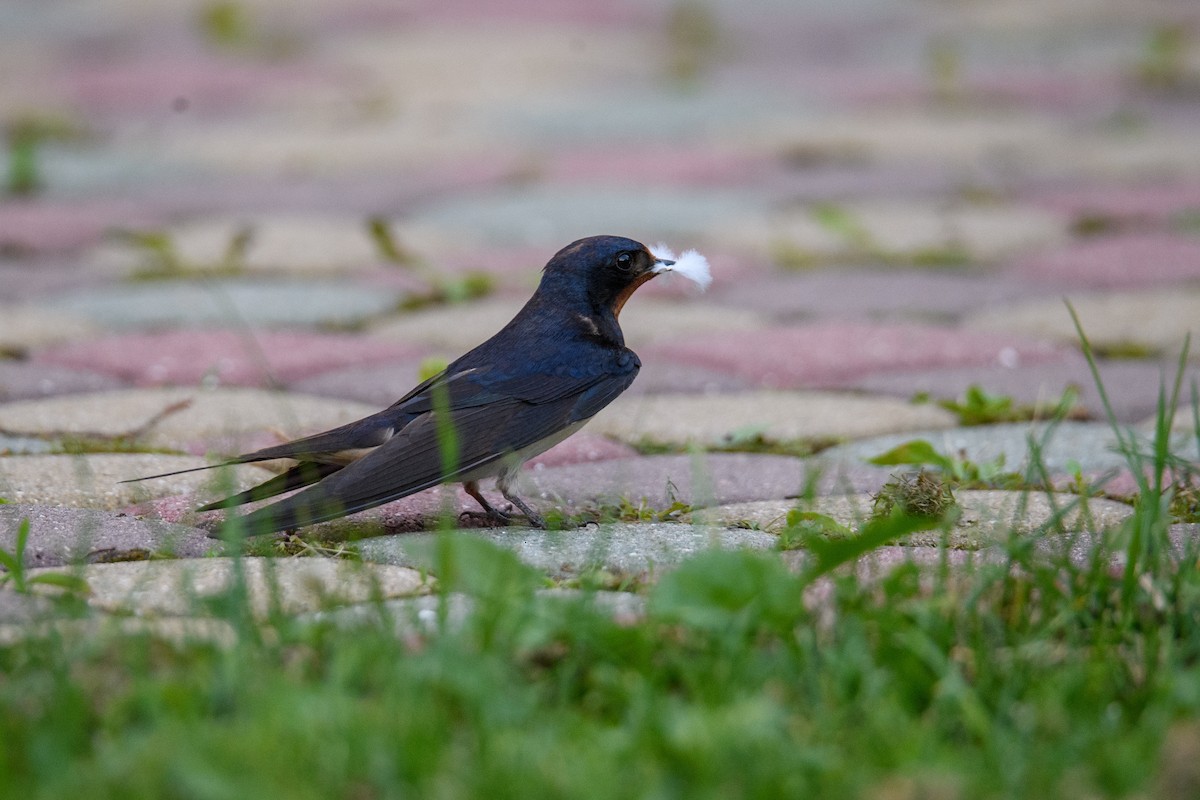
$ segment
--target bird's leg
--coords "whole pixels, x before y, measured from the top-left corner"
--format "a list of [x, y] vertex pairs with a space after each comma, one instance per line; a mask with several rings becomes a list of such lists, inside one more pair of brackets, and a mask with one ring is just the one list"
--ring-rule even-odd
[[544, 530], [548, 528], [545, 519], [526, 504], [520, 497], [503, 488], [501, 490], [504, 497], [521, 511], [525, 515], [532, 526]]
[[476, 500], [483, 509], [489, 519], [493, 522], [500, 525], [506, 525], [510, 524], [511, 520], [510, 516], [493, 507], [479, 490], [479, 485], [477, 481], [468, 481], [463, 484], [464, 489], [472, 498]]

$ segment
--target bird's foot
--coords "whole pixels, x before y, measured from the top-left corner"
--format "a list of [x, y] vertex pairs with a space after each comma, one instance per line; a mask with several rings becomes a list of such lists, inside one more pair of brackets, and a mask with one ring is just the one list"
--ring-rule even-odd
[[524, 514], [531, 526], [544, 530], [548, 527], [544, 518], [516, 495], [505, 493], [505, 498], [514, 505]]
[[482, 518], [488, 525], [498, 527], [503, 527], [511, 524], [512, 516], [490, 506], [482, 511], [463, 511], [459, 516], [460, 520], [464, 518], [469, 519]]

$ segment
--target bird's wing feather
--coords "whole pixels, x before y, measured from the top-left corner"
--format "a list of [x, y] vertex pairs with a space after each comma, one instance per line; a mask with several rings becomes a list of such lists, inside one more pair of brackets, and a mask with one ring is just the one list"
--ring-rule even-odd
[[306, 490], [246, 516], [243, 520], [251, 534], [275, 531], [327, 520], [389, 502], [488, 466], [551, 435], [576, 422], [587, 419], [627, 388], [636, 374], [636, 369], [584, 382], [575, 381], [573, 394], [555, 390], [555, 400], [535, 404], [512, 396], [450, 411], [459, 455], [453, 468], [444, 463], [436, 413], [422, 414], [383, 445]]
[[248, 490], [197, 508], [196, 512], [202, 512], [233, 507], [247, 503], [266, 499], [286, 492], [313, 484], [343, 468], [342, 464], [325, 464], [313, 462], [302, 462], [283, 473]]

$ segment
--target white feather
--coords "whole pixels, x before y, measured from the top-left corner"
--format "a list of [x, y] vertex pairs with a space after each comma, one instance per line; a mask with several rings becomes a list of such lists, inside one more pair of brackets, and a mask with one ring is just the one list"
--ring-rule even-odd
[[698, 285], [703, 292], [711, 283], [712, 279], [708, 262], [704, 256], [694, 249], [687, 250], [677, 257], [671, 249], [664, 244], [659, 243], [652, 250], [653, 255], [658, 259], [666, 261], [675, 261], [672, 265], [659, 265], [654, 272], [668, 272], [678, 274], [689, 279]]

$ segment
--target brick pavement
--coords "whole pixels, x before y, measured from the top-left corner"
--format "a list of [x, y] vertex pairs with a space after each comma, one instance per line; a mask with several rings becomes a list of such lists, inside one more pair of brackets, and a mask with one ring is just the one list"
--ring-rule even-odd
[[[682, 282], [656, 281], [623, 314], [645, 367], [635, 393], [593, 430], [528, 466], [547, 508], [579, 509], [592, 502], [791, 503], [818, 462], [780, 453], [801, 439], [867, 440], [830, 453], [840, 472], [816, 483], [821, 492], [874, 490], [886, 474], [860, 458], [914, 427], [943, 442], [953, 417], [906, 402], [915, 391], [953, 400], [972, 383], [1027, 403], [1056, 398], [1073, 383], [1087, 412], [1101, 412], [1062, 299], [1073, 300], [1095, 338], [1120, 421], [1139, 424], [1154, 409], [1161, 377], [1195, 325], [1200, 249], [1200, 15], [1187, 3], [1145, 5], [1106, 0], [1043, 5], [1004, 0], [987, 4], [696, 2], [692, 30], [661, 5], [509, 2], [240, 1], [244, 22], [229, 30], [206, 28], [189, 4], [99, 0], [67, 14], [59, 4], [19, 3], [0, 8], [0, 119], [9, 135], [5, 193], [0, 199], [0, 495], [32, 520], [37, 552], [64, 553], [63, 520], [88, 520], [106, 550], [196, 556], [195, 530], [155, 521], [212, 524], [186, 514], [203, 481], [160, 481], [117, 492], [111, 481], [237, 445], [320, 428], [356, 409], [384, 406], [415, 382], [427, 356], [451, 357], [494, 330], [534, 287], [542, 262], [567, 241], [606, 232], [703, 251], [714, 265], [714, 288], [701, 300]], [[1064, 483], [1069, 466], [1096, 475], [1113, 466], [1110, 431], [1095, 425], [1072, 427], [1052, 466]], [[354, 535], [434, 527], [445, 503], [435, 491], [362, 515]], [[1192, 34], [1185, 57], [1149, 73], [1149, 39], [1164, 25], [1181, 25]], [[193, 401], [133, 444], [180, 453], [114, 454], [115, 439], [180, 398]], [[990, 441], [1019, 463], [1024, 436], [1012, 427], [964, 433], [983, 452]], [[649, 439], [661, 448], [774, 449], [773, 453], [642, 454]], [[65, 435], [94, 434], [88, 455], [62, 454]], [[457, 303], [469, 275], [484, 297]], [[636, 524], [606, 546], [633, 547]], [[607, 563], [639, 563], [628, 553], [614, 553]], [[471, 507], [454, 491], [451, 509]]]

